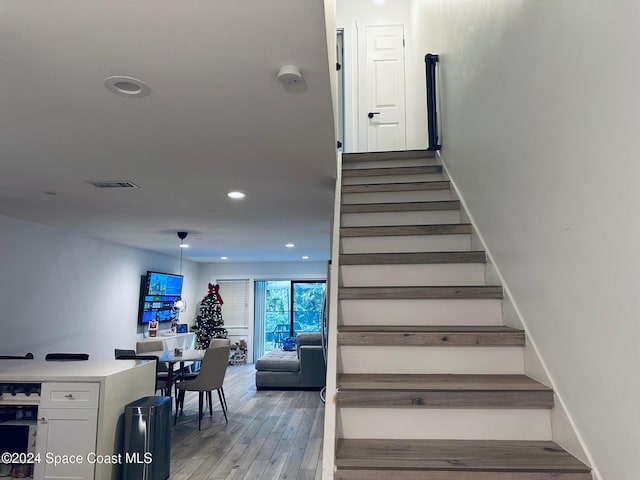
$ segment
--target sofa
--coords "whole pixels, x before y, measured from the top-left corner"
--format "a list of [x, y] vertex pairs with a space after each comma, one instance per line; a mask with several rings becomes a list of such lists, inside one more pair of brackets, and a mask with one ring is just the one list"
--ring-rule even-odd
[[297, 346], [295, 351], [275, 350], [267, 353], [258, 359], [255, 364], [256, 374], [256, 385], [257, 389], [270, 388], [290, 388], [311, 389], [324, 387], [326, 378], [326, 368], [321, 341], [320, 332], [302, 332], [297, 335]]

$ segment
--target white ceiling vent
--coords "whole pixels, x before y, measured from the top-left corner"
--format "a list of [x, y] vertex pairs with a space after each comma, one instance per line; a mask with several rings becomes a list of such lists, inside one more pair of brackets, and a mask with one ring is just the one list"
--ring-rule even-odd
[[129, 188], [141, 188], [134, 183], [130, 181], [90, 181], [88, 182], [96, 188], [103, 189], [111, 189], [118, 188], [116, 189]]

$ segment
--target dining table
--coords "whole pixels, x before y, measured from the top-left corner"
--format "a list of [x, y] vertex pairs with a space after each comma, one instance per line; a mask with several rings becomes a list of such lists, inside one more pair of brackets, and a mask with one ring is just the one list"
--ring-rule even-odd
[[183, 349], [178, 353], [174, 350], [168, 350], [144, 352], [144, 355], [157, 356], [159, 362], [165, 362], [169, 365], [167, 373], [168, 377], [168, 385], [172, 386], [174, 372], [174, 368], [176, 363], [180, 364], [179, 372], [182, 372], [185, 366], [185, 362], [203, 361], [206, 349]]

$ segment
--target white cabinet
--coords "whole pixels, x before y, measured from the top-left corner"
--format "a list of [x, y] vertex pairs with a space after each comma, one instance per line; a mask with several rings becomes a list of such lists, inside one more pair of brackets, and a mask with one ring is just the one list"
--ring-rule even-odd
[[155, 389], [155, 362], [142, 362], [131, 360], [107, 360], [68, 362], [41, 362], [33, 360], [14, 360], [10, 362], [0, 362], [0, 383], [33, 386], [40, 388], [40, 395], [21, 393], [15, 395], [0, 395], [0, 403], [13, 406], [18, 405], [28, 406], [32, 413], [37, 406], [36, 435], [35, 453], [40, 453], [40, 461], [34, 464], [34, 479], [79, 480], [109, 480], [117, 477], [119, 466], [116, 462], [107, 460], [117, 455], [122, 438], [119, 423], [127, 404], [144, 396], [153, 396]]
[[90, 480], [94, 478], [94, 465], [90, 455], [96, 452], [98, 405], [100, 387], [99, 383], [43, 383], [42, 385], [37, 427], [37, 451], [40, 455], [40, 462], [34, 468], [34, 480], [59, 479]]
[[43, 383], [41, 389], [40, 408], [98, 408], [99, 390], [99, 383]]
[[97, 429], [97, 408], [80, 409], [64, 408], [40, 408], [37, 429], [37, 453], [40, 453], [40, 462], [34, 467], [34, 480], [59, 479], [90, 480], [94, 478], [94, 464], [90, 462], [89, 454], [95, 452]]

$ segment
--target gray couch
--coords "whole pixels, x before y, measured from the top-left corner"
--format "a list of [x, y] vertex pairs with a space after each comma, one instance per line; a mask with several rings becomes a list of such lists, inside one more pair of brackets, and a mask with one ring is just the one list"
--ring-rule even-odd
[[274, 350], [259, 358], [255, 363], [256, 373], [256, 388], [321, 388], [325, 386], [326, 372], [326, 366], [322, 350], [320, 333], [312, 332], [302, 332], [297, 335], [297, 351]]

